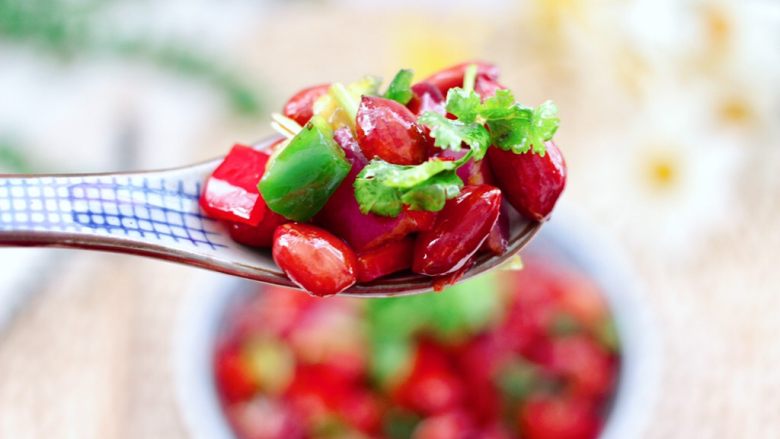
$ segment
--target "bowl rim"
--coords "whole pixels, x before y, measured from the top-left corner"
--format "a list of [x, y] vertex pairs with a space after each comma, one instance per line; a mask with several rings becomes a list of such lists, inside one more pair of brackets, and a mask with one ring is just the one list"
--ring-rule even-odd
[[[615, 398], [600, 437], [604, 439], [620, 439], [628, 437], [640, 437], [647, 425], [658, 395], [661, 374], [662, 356], [661, 342], [653, 316], [644, 301], [644, 289], [621, 249], [601, 233], [597, 227], [569, 210], [557, 214], [542, 230], [531, 247], [553, 248], [553, 253], [563, 255], [573, 267], [582, 270], [599, 285], [614, 318], [621, 345], [621, 365]], [[213, 380], [212, 363], [213, 348], [227, 311], [246, 293], [246, 286], [252, 282], [203, 271], [197, 275], [179, 313], [173, 336], [171, 359], [175, 390], [175, 398], [186, 430], [190, 437], [208, 439], [236, 439], [223, 413]]]

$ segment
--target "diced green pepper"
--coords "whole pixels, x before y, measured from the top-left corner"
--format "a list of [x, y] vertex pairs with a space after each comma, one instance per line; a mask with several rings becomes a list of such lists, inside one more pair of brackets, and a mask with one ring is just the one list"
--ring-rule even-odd
[[334, 140], [332, 128], [322, 117], [315, 116], [307, 124], [276, 157], [268, 163], [265, 173], [258, 186], [261, 195], [270, 209], [288, 219], [296, 221], [307, 221], [320, 211], [351, 169], [350, 163], [346, 160], [344, 152]]

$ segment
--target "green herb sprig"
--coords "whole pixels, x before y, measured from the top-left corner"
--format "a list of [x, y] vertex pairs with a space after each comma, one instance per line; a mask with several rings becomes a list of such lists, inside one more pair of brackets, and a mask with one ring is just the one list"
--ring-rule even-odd
[[[417, 166], [394, 165], [378, 159], [372, 160], [357, 177], [354, 184], [355, 193], [361, 212], [390, 217], [397, 217], [405, 206], [412, 210], [440, 211], [446, 202], [459, 194], [464, 182], [456, 174], [457, 169], [472, 159], [476, 161], [482, 160], [491, 146], [518, 154], [533, 153], [544, 156], [546, 152], [545, 142], [551, 140], [560, 124], [556, 105], [551, 101], [547, 101], [535, 108], [527, 107], [517, 103], [511, 91], [504, 89], [497, 90], [495, 95], [483, 101], [474, 89], [476, 78], [476, 66], [472, 65], [465, 71], [463, 88], [451, 88], [447, 95], [445, 109], [454, 119], [435, 112], [427, 111], [418, 118], [418, 123], [430, 129], [430, 134], [435, 140], [434, 145], [444, 150], [461, 151], [465, 143], [468, 147], [466, 154], [456, 161], [447, 161], [433, 158]], [[396, 76], [384, 96], [404, 103], [407, 93], [411, 100], [411, 70], [402, 70]]]

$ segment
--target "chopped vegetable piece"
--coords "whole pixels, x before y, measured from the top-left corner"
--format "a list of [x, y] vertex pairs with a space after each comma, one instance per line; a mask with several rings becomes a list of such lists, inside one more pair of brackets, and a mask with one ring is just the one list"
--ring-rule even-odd
[[232, 222], [228, 224], [228, 230], [232, 239], [241, 244], [255, 247], [270, 248], [273, 243], [273, 237], [275, 229], [279, 226], [290, 221], [269, 209], [259, 224], [255, 226], [241, 223]]
[[343, 84], [339, 83], [334, 83], [330, 88], [329, 93], [337, 102], [346, 113], [347, 117], [351, 120], [354, 120], [357, 114], [358, 104], [356, 100]]
[[[453, 190], [455, 186], [459, 186], [454, 170], [458, 167], [458, 162], [433, 159], [416, 166], [405, 166], [395, 165], [379, 160], [374, 160], [360, 172], [355, 182], [355, 197], [358, 202], [363, 213], [374, 213], [381, 216], [396, 217], [401, 213], [404, 205], [404, 197], [408, 193], [413, 193], [407, 197], [407, 201], [414, 201], [422, 210], [435, 211], [441, 210], [440, 198], [453, 198], [458, 192]], [[439, 179], [432, 179], [441, 173], [448, 173], [452, 174]], [[424, 195], [421, 191], [428, 191]]]
[[345, 86], [340, 84], [335, 87], [331, 86], [326, 94], [322, 96], [314, 103], [313, 110], [314, 114], [321, 116], [326, 120], [335, 128], [345, 125], [354, 128], [355, 124], [355, 113], [362, 96], [373, 96], [377, 95], [380, 82], [379, 78], [372, 76], [366, 76]]
[[566, 167], [564, 159], [556, 145], [552, 142], [548, 142], [546, 146], [547, 154], [541, 156], [530, 152], [519, 154], [494, 148], [490, 149], [488, 156], [492, 170], [506, 198], [512, 206], [522, 214], [534, 220], [542, 220], [549, 216], [565, 186], [566, 176]]
[[468, 93], [472, 92], [474, 89], [478, 68], [477, 64], [472, 63], [465, 68], [462, 89]]
[[389, 85], [387, 90], [384, 95], [385, 98], [393, 100], [403, 105], [407, 105], [414, 95], [411, 88], [411, 84], [413, 77], [413, 71], [408, 69], [401, 69], [396, 75]]
[[274, 112], [271, 116], [272, 120], [271, 125], [273, 129], [286, 138], [289, 139], [293, 138], [296, 135], [302, 130], [302, 126], [298, 122], [283, 115]]
[[277, 228], [274, 238], [273, 257], [277, 265], [288, 275], [291, 280], [305, 290], [316, 296], [324, 296], [336, 294], [354, 285], [356, 281], [357, 265], [356, 255], [346, 244], [335, 236], [321, 228], [297, 223], [283, 225]]
[[363, 153], [369, 159], [378, 157], [390, 163], [402, 165], [413, 165], [421, 163], [426, 160], [428, 151], [428, 141], [422, 129], [417, 123], [414, 114], [401, 104], [392, 100], [364, 95], [357, 110], [357, 139]]
[[446, 207], [439, 213], [436, 223], [432, 229], [419, 235], [416, 245], [412, 270], [417, 273], [434, 276], [449, 274], [462, 268], [476, 252], [487, 238], [498, 218], [502, 199], [500, 190], [487, 184], [478, 186], [468, 186], [455, 198], [447, 203]]
[[274, 159], [269, 162], [265, 173], [258, 187], [269, 208], [288, 219], [298, 221], [306, 221], [315, 215], [327, 202], [350, 170], [350, 165], [344, 156], [344, 152], [334, 140], [332, 130], [322, 117], [313, 117], [300, 133], [293, 138], [290, 142]]
[[223, 161], [206, 182], [200, 198], [200, 204], [203, 209], [210, 217], [254, 226], [260, 223], [266, 212], [267, 208], [257, 189], [257, 184], [263, 175], [269, 156], [263, 152], [257, 151], [247, 146], [236, 144]]
[[372, 281], [381, 277], [407, 269], [411, 267], [414, 244], [414, 239], [410, 238], [389, 242], [378, 247], [358, 253], [358, 281], [363, 283]]
[[361, 170], [368, 161], [365, 157], [351, 130], [347, 127], [341, 127], [334, 132], [334, 139], [339, 146], [344, 150], [347, 158], [351, 163], [353, 167], [352, 170], [358, 165]]
[[313, 115], [313, 108], [315, 101], [328, 92], [330, 84], [323, 84], [303, 89], [296, 94], [284, 105], [283, 114], [287, 117], [294, 120], [300, 125], [304, 125], [310, 120]]

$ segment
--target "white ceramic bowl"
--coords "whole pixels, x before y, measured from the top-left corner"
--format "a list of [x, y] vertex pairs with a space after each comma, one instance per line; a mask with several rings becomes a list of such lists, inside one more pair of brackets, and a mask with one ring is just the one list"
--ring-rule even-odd
[[[620, 439], [641, 437], [646, 425], [655, 400], [660, 376], [660, 348], [651, 317], [643, 305], [641, 286], [633, 276], [623, 257], [603, 239], [594, 234], [591, 227], [579, 229], [570, 225], [582, 225], [583, 221], [572, 216], [556, 214], [556, 218], [543, 228], [537, 238], [526, 251], [552, 257], [582, 270], [599, 284], [614, 316], [622, 348], [622, 360], [616, 396], [601, 437], [605, 439]], [[209, 439], [234, 439], [233, 435], [220, 406], [212, 374], [212, 359], [214, 343], [233, 304], [257, 290], [256, 284], [219, 275], [204, 275], [202, 282], [198, 282], [181, 314], [174, 340], [173, 364], [176, 390], [182, 415], [191, 437]]]

